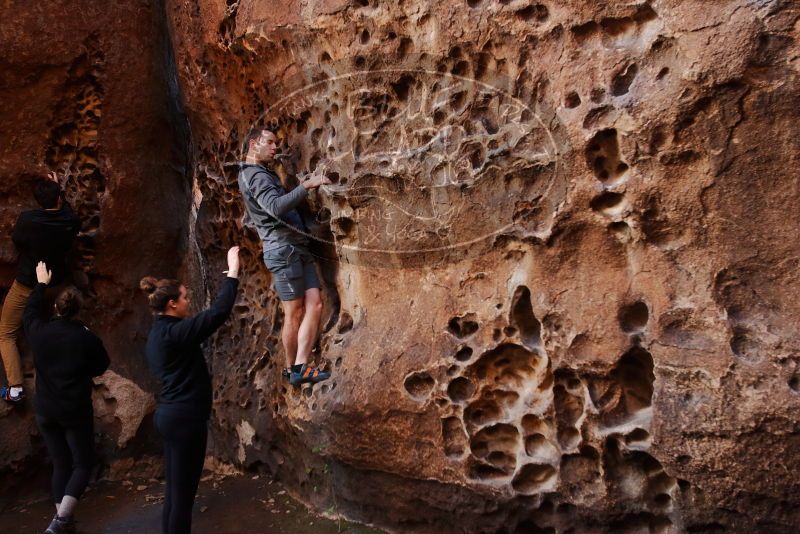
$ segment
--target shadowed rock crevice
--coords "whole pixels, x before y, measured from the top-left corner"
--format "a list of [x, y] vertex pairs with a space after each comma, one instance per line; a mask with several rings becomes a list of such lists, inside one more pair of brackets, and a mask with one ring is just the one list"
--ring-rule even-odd
[[531, 294], [530, 290], [524, 286], [520, 286], [515, 291], [512, 299], [510, 324], [514, 326], [519, 332], [520, 339], [528, 349], [535, 350], [541, 346], [541, 323], [536, 317], [532, 309]]
[[622, 69], [613, 77], [610, 91], [613, 96], [621, 96], [628, 93], [629, 89], [635, 78], [638, 71], [638, 67], [635, 63], [631, 63]]
[[613, 184], [626, 174], [629, 168], [628, 164], [622, 160], [619, 147], [618, 134], [616, 129], [606, 129], [599, 132], [591, 139], [586, 149], [586, 160], [598, 180], [604, 184], [609, 185]]
[[467, 338], [478, 330], [478, 323], [476, 322], [474, 314], [469, 313], [463, 316], [453, 317], [448, 323], [448, 331], [455, 337], [459, 339]]
[[427, 372], [417, 372], [410, 375], [404, 380], [404, 386], [409, 395], [416, 400], [421, 400], [427, 398], [435, 384], [434, 380]]
[[622, 331], [629, 334], [638, 333], [642, 331], [646, 327], [649, 317], [649, 311], [645, 302], [638, 301], [621, 307], [618, 314], [618, 318]]

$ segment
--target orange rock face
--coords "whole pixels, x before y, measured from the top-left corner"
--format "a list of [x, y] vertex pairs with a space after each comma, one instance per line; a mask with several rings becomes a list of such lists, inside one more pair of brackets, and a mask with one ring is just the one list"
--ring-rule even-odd
[[[164, 6], [173, 52], [152, 61], [177, 77], [181, 106], [191, 127], [192, 192], [166, 170], [175, 157], [165, 146], [184, 147], [179, 127], [164, 135], [169, 144], [136, 144], [170, 117], [168, 76], [146, 75], [145, 59], [103, 34], [62, 54], [47, 91], [29, 90], [45, 102], [102, 102], [102, 115], [61, 110], [42, 118], [23, 103], [15, 108], [41, 121], [9, 147], [38, 147], [39, 159], [106, 173], [105, 191], [82, 185], [83, 198], [99, 198], [98, 246], [87, 269], [101, 310], [133, 310], [136, 318], [107, 333], [120, 347], [121, 375], [147, 385], [129, 333], [146, 327], [145, 313], [129, 288], [142, 271], [159, 273], [182, 262], [197, 293], [216, 290], [228, 245], [243, 245], [242, 292], [232, 319], [209, 344], [215, 396], [211, 453], [223, 461], [273, 470], [297, 496], [318, 508], [401, 532], [795, 531], [798, 525], [800, 368], [798, 246], [797, 130], [800, 10], [789, 1], [603, 3], [506, 0], [239, 2], [167, 0]], [[297, 174], [326, 165], [333, 184], [311, 195], [305, 208], [324, 284], [325, 308], [317, 358], [334, 372], [331, 381], [294, 391], [281, 381], [280, 307], [235, 182], [243, 135], [256, 123], [275, 126], [285, 155], [277, 170], [291, 186]], [[2, 87], [20, 103], [27, 79], [20, 74]], [[12, 221], [17, 199], [4, 204], [3, 221]], [[83, 151], [70, 151], [71, 120]], [[121, 235], [156, 248], [122, 246]], [[120, 56], [134, 62], [128, 71], [109, 61]], [[16, 159], [7, 172], [33, 172]], [[153, 184], [176, 189], [156, 196]], [[22, 198], [15, 184], [6, 198]], [[3, 31], [3, 42], [23, 39]], [[153, 95], [139, 99], [133, 85]]]
[[[195, 172], [201, 194], [197, 233], [200, 249], [219, 266], [224, 246], [243, 235], [248, 258], [236, 320], [213, 344], [217, 386], [215, 453], [247, 465], [267, 463], [314, 505], [402, 531], [582, 531], [631, 528], [662, 532], [746, 527], [788, 530], [800, 523], [796, 510], [798, 371], [798, 211], [794, 167], [797, 163], [797, 6], [779, 2], [595, 4], [590, 2], [452, 1], [262, 3], [243, 0], [222, 11], [219, 2], [167, 3], [179, 74], [197, 153]], [[326, 160], [334, 183], [308, 202], [320, 226], [312, 230], [325, 280], [326, 312], [319, 353], [335, 374], [329, 382], [298, 393], [281, 385], [280, 314], [254, 231], [244, 216], [234, 183], [241, 138], [253, 124], [274, 124], [289, 156], [278, 170], [286, 175], [312, 170]], [[245, 423], [255, 432], [235, 432]]]

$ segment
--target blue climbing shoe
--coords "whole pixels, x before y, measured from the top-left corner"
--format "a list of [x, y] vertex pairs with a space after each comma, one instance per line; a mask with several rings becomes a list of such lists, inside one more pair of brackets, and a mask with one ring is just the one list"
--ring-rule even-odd
[[328, 372], [323, 372], [316, 368], [307, 364], [303, 364], [301, 368], [298, 372], [291, 372], [289, 379], [289, 383], [294, 386], [298, 386], [304, 383], [317, 383], [328, 379], [332, 375]]

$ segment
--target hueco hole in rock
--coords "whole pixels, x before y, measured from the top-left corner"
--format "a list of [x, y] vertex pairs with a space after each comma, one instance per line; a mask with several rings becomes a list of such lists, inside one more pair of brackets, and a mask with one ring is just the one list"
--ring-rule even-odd
[[[586, 533], [797, 532], [800, 527], [800, 141], [800, 4], [791, 0], [530, 1], [526, 0], [136, 0], [117, 2], [44, 0], [0, 5], [0, 282], [4, 401], [0, 403], [0, 515], [13, 533], [76, 528], [83, 532], [189, 532], [188, 512], [195, 532]], [[76, 322], [59, 305], [59, 290], [70, 285], [83, 297], [79, 319], [103, 345], [108, 366], [84, 377], [90, 441], [89, 490], [72, 504], [74, 477], [53, 496], [59, 465], [52, 435], [73, 429], [46, 407], [77, 392], [60, 382], [68, 361], [89, 358], [70, 336], [46, 333]], [[21, 230], [28, 210], [48, 218], [69, 208], [78, 225], [63, 251], [43, 250], [35, 222]], [[167, 451], [189, 444], [203, 467], [197, 503], [175, 509], [181, 477]], [[184, 316], [177, 285], [156, 310], [139, 282], [146, 276], [177, 281], [189, 299]], [[216, 311], [215, 323], [190, 340], [173, 332]], [[60, 186], [58, 205], [48, 210], [39, 200], [43, 181]], [[256, 182], [293, 203], [275, 214]], [[272, 506], [292, 502], [294, 523], [278, 523]], [[241, 498], [225, 500], [215, 487], [242, 483]], [[174, 406], [202, 407], [209, 409], [193, 424]], [[154, 350], [154, 334], [166, 321], [174, 335]], [[49, 289], [34, 269], [41, 260], [54, 272]], [[18, 347], [21, 378], [15, 381], [8, 347]], [[185, 427], [207, 440], [169, 437]], [[292, 231], [293, 245], [269, 241]], [[180, 367], [191, 340], [193, 364]], [[29, 314], [54, 315], [35, 324]]]

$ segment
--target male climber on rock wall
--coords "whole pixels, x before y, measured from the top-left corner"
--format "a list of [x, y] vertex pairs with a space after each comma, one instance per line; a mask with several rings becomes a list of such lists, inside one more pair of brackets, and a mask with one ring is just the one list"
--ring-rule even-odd
[[46, 179], [37, 180], [34, 189], [34, 196], [40, 208], [22, 212], [17, 219], [12, 234], [12, 240], [19, 253], [16, 277], [4, 300], [0, 317], [0, 350], [9, 386], [0, 388], [0, 399], [16, 404], [24, 399], [23, 376], [19, 352], [16, 342], [23, 325], [23, 313], [32, 292], [37, 283], [35, 268], [39, 261], [44, 261], [52, 270], [51, 286], [61, 283], [67, 272], [66, 256], [81, 227], [81, 221], [65, 200], [60, 180], [54, 172], [49, 172]]
[[293, 385], [319, 382], [330, 377], [330, 373], [323, 372], [307, 363], [316, 339], [322, 308], [320, 284], [314, 259], [308, 249], [307, 230], [297, 207], [308, 194], [308, 190], [332, 183], [322, 174], [314, 173], [288, 193], [277, 175], [268, 166], [274, 159], [277, 149], [275, 132], [263, 127], [257, 127], [250, 131], [244, 141], [243, 150], [245, 157], [238, 176], [238, 183], [248, 213], [255, 225], [262, 241], [264, 262], [273, 275], [273, 285], [282, 303], [284, 322], [282, 329], [282, 340], [286, 356], [287, 366], [281, 375]]

